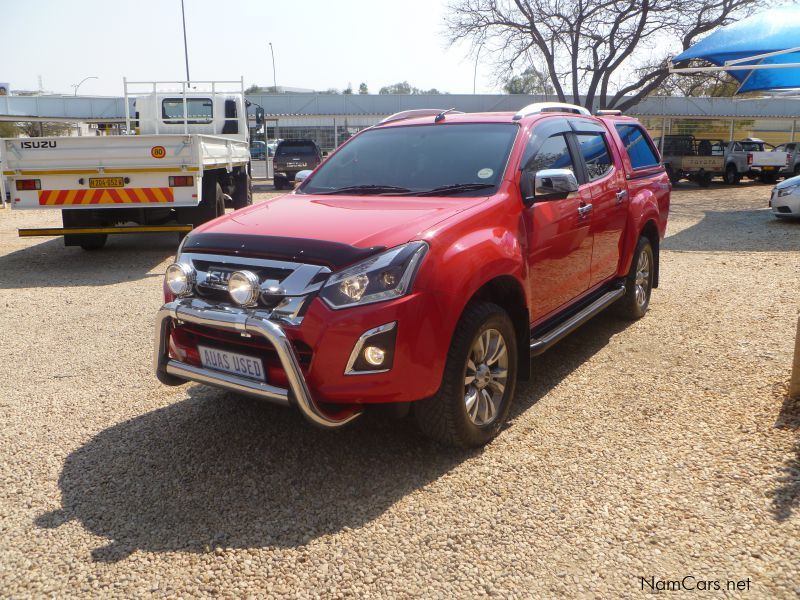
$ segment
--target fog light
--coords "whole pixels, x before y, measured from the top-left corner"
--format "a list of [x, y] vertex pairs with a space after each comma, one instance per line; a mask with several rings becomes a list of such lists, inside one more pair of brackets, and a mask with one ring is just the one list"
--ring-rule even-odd
[[228, 290], [233, 301], [242, 306], [247, 306], [254, 305], [258, 298], [260, 290], [260, 282], [257, 276], [250, 271], [237, 271], [231, 274], [228, 284]]
[[192, 267], [183, 263], [173, 263], [167, 269], [165, 275], [165, 281], [168, 288], [172, 293], [179, 297], [191, 294], [195, 279], [195, 273]]
[[379, 347], [375, 346], [367, 346], [364, 351], [364, 357], [366, 361], [370, 364], [374, 366], [378, 366], [382, 365], [385, 359], [386, 354], [385, 350]]

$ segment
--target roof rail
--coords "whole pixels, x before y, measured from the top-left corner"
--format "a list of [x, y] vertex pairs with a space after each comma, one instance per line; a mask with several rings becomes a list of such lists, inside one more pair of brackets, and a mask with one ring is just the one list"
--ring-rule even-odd
[[590, 116], [592, 115], [586, 108], [571, 104], [556, 102], [542, 102], [530, 104], [521, 109], [514, 115], [513, 119], [518, 120], [536, 114], [547, 112], [565, 112]]
[[378, 123], [379, 125], [401, 120], [431, 116], [437, 116], [444, 113], [451, 114], [464, 114], [464, 112], [451, 109], [414, 109], [399, 112], [391, 115], [382, 120]]
[[600, 109], [595, 112], [595, 116], [621, 116], [623, 111], [615, 109]]

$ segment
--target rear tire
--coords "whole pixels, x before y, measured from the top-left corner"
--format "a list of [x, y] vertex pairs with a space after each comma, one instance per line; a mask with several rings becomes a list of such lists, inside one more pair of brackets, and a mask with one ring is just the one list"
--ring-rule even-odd
[[669, 162], [664, 166], [669, 179], [672, 184], [675, 184], [679, 182], [680, 178], [674, 171], [671, 164]]
[[654, 280], [655, 264], [653, 248], [649, 240], [645, 237], [640, 237], [636, 247], [629, 272], [625, 280], [626, 290], [625, 294], [615, 305], [615, 312], [622, 318], [633, 320], [637, 320], [643, 317], [648, 309]]
[[759, 178], [760, 182], [766, 184], [773, 184], [777, 182], [777, 175], [773, 174], [769, 174], [767, 175], [761, 175]]
[[736, 185], [741, 181], [741, 177], [735, 165], [730, 163], [726, 168], [724, 175], [724, 182], [729, 185]]
[[252, 205], [252, 190], [251, 179], [246, 169], [242, 169], [240, 173], [235, 178], [235, 189], [232, 197], [234, 210], [238, 210], [247, 206]]
[[[88, 227], [97, 227], [103, 225], [97, 210], [64, 209], [62, 212], [62, 223], [65, 228]], [[64, 236], [65, 246], [80, 246], [83, 250], [92, 251], [101, 249], [106, 245], [108, 234], [68, 234]]]
[[476, 302], [468, 305], [457, 326], [450, 345], [440, 388], [433, 397], [413, 403], [416, 421], [425, 436], [445, 445], [462, 448], [483, 446], [499, 434], [507, 418], [514, 395], [517, 377], [518, 357], [514, 327], [508, 314], [497, 305], [485, 302]]

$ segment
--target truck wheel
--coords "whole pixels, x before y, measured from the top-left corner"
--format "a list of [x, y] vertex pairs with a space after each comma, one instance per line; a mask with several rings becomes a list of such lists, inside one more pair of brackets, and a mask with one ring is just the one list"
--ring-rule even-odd
[[451, 342], [440, 388], [433, 397], [414, 403], [414, 414], [420, 428], [426, 436], [445, 445], [463, 448], [483, 446], [497, 436], [506, 421], [515, 391], [518, 359], [515, 329], [507, 313], [496, 304], [477, 302], [468, 305], [457, 326]]
[[220, 185], [215, 176], [206, 173], [202, 179], [201, 202], [195, 207], [183, 209], [178, 209], [177, 216], [179, 223], [198, 226], [224, 214], [224, 196]]
[[107, 239], [107, 234], [85, 234], [76, 236], [78, 243], [83, 250], [89, 251], [100, 250], [105, 246]]
[[735, 165], [729, 164], [726, 168], [724, 175], [724, 182], [729, 185], [736, 185], [741, 181], [741, 177]]
[[[78, 227], [96, 227], [102, 224], [97, 211], [91, 210], [64, 209], [62, 211], [62, 223], [65, 228]], [[64, 236], [64, 242], [65, 246], [79, 246], [83, 249], [89, 251], [98, 250], [103, 248], [107, 240], [107, 234], [68, 234]]]
[[252, 204], [252, 192], [251, 179], [246, 170], [242, 169], [235, 179], [235, 189], [232, 197], [233, 201], [233, 208], [236, 210], [243, 208]]
[[625, 319], [636, 320], [644, 316], [648, 308], [653, 284], [655, 263], [652, 245], [646, 237], [640, 237], [632, 260], [631, 267], [625, 281], [626, 289], [625, 294], [615, 305], [617, 314]]

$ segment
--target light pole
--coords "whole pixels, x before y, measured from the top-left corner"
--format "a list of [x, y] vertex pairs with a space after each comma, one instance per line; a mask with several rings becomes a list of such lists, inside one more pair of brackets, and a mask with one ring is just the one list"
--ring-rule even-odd
[[188, 56], [188, 51], [186, 31], [185, 17], [184, 0], [181, 0], [182, 19], [183, 27], [183, 32], [185, 55], [186, 77], [187, 84], [190, 81], [189, 69]]
[[479, 59], [480, 53], [483, 47], [482, 43], [478, 48], [478, 50], [476, 56], [474, 71], [473, 84], [473, 95], [477, 94], [476, 93], [476, 83], [478, 63]]
[[273, 75], [273, 93], [277, 93], [276, 73], [275, 66], [275, 62], [273, 46], [272, 42], [269, 42], [269, 46], [271, 54], [272, 59]]
[[87, 77], [86, 77], [77, 84], [72, 84], [72, 88], [73, 86], [75, 88], [74, 92], [74, 96], [77, 96], [77, 93], [80, 86], [86, 81], [90, 79], [99, 79], [99, 77], [93, 76], [89, 76]]

